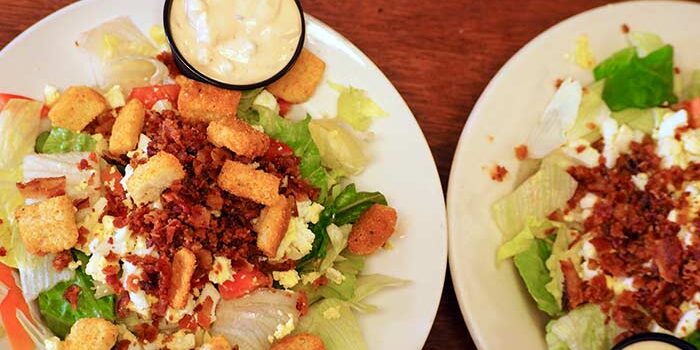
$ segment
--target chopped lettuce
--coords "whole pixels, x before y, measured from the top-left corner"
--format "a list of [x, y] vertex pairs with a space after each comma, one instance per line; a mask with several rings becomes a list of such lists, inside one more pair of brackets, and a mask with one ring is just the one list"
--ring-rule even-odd
[[332, 267], [342, 251], [346, 248], [350, 231], [351, 231], [351, 225], [344, 225], [340, 227], [334, 224], [330, 224], [326, 229], [330, 241], [330, 245], [327, 250], [326, 255], [321, 262], [318, 270], [322, 272], [331, 267]]
[[337, 225], [354, 224], [362, 213], [363, 213], [374, 204], [380, 204], [387, 205], [387, 201], [383, 194], [379, 192], [357, 192], [354, 184], [349, 184], [335, 199], [333, 205], [335, 209], [334, 223]]
[[322, 166], [320, 153], [318, 148], [312, 138], [309, 130], [310, 116], [301, 121], [295, 122], [282, 118], [273, 111], [267, 108], [260, 106], [253, 106], [255, 112], [247, 115], [245, 120], [251, 124], [261, 126], [269, 136], [286, 144], [292, 148], [296, 156], [300, 158], [300, 170], [302, 177], [314, 186], [320, 189], [319, 201], [323, 201], [326, 195], [329, 185], [329, 177], [326, 169]]
[[19, 274], [22, 292], [26, 300], [33, 301], [42, 293], [53, 288], [59, 283], [74, 278], [74, 271], [69, 269], [65, 269], [59, 272], [53, 267], [54, 254], [49, 254], [42, 256], [35, 255], [27, 251], [16, 228], [13, 233], [12, 244]]
[[44, 132], [37, 137], [35, 148], [37, 153], [57, 153], [80, 152], [89, 152], [95, 150], [96, 142], [89, 134], [83, 133], [76, 133], [70, 130], [63, 128], [53, 128], [52, 130]]
[[664, 115], [671, 111], [667, 108], [662, 108], [656, 107], [654, 108], [641, 109], [633, 108], [626, 109], [622, 111], [612, 113], [611, 117], [619, 123], [624, 124], [633, 129], [638, 130], [650, 135], [655, 127], [656, 120], [658, 120]]
[[544, 238], [546, 231], [554, 227], [554, 226], [549, 220], [543, 219], [528, 218], [524, 229], [510, 240], [501, 245], [497, 253], [497, 261], [502, 261], [521, 253], [529, 249], [533, 241], [537, 238]]
[[351, 86], [346, 87], [335, 83], [329, 83], [333, 89], [337, 90], [340, 94], [338, 98], [337, 107], [337, 117], [346, 122], [358, 131], [367, 131], [369, 128], [374, 118], [387, 116], [387, 113], [370, 98], [365, 90], [358, 89]]
[[529, 153], [533, 158], [542, 158], [567, 141], [566, 133], [574, 124], [576, 120], [582, 99], [582, 87], [578, 81], [567, 79], [561, 85], [554, 95], [540, 118], [529, 134], [527, 142]]
[[661, 38], [657, 35], [652, 33], [640, 32], [632, 32], [628, 34], [628, 40], [632, 46], [636, 49], [637, 55], [640, 57], [644, 57], [657, 50], [664, 46], [665, 44]]
[[263, 90], [265, 88], [257, 88], [257, 89], [242, 91], [241, 98], [238, 107], [237, 114], [239, 118], [246, 120], [254, 119], [256, 116], [256, 112], [252, 109], [253, 103], [257, 97]]
[[695, 98], [700, 97], [700, 70], [693, 70], [690, 76], [689, 81], [683, 90], [682, 97], [685, 100], [691, 100]]
[[342, 274], [342, 280], [339, 284], [329, 279], [328, 283], [314, 291], [308, 293], [310, 303], [312, 303], [320, 297], [327, 298], [334, 298], [348, 301], [354, 296], [358, 274], [364, 267], [365, 257], [346, 254], [343, 260], [335, 263], [333, 268]]
[[573, 195], [578, 183], [563, 169], [555, 165], [543, 165], [541, 169], [512, 192], [494, 203], [491, 209], [492, 217], [504, 235], [505, 239], [509, 240], [525, 228], [528, 218], [543, 219], [552, 212], [563, 207]]
[[23, 157], [34, 151], [34, 141], [37, 137], [40, 131], [40, 112], [42, 108], [42, 104], [38, 102], [34, 101], [18, 99], [11, 99], [5, 106], [0, 115], [0, 155], [0, 170], [4, 170], [13, 168], [19, 165]]
[[576, 119], [572, 127], [566, 131], [566, 136], [567, 140], [572, 141], [580, 139], [585, 139], [591, 142], [595, 141], [601, 137], [600, 133], [597, 128], [591, 128], [591, 125], [596, 125], [601, 116], [609, 115], [610, 111], [602, 99], [601, 95], [604, 86], [602, 82], [596, 82], [583, 89], [581, 101]]
[[588, 350], [609, 350], [614, 344], [614, 338], [620, 333], [620, 329], [615, 325], [615, 322], [607, 322], [607, 316], [603, 313], [598, 305], [588, 304], [575, 309], [558, 319], [550, 321], [546, 328], [546, 341], [549, 349]]
[[618, 52], [604, 61], [594, 69], [594, 75], [597, 81], [605, 78], [605, 84], [602, 97], [612, 111], [619, 111], [629, 108], [642, 108], [657, 107], [666, 102], [671, 103], [677, 102], [677, 98], [674, 94], [673, 47], [667, 44], [644, 57], [638, 57], [635, 48], [631, 47]]
[[368, 313], [377, 311], [378, 307], [364, 302], [364, 299], [386, 288], [397, 287], [408, 285], [409, 281], [389, 276], [378, 274], [373, 274], [369, 275], [359, 275], [356, 282], [356, 288], [353, 296], [351, 300], [351, 304], [352, 308], [359, 311]]
[[[64, 338], [70, 330], [70, 327], [78, 320], [82, 318], [93, 317], [102, 318], [111, 321], [116, 320], [115, 309], [115, 296], [113, 295], [103, 297], [98, 299], [94, 294], [94, 285], [91, 277], [85, 273], [83, 267], [79, 267], [76, 271], [75, 277], [70, 280], [58, 283], [55, 287], [39, 295], [38, 303], [40, 312], [50, 330], [59, 337]], [[73, 285], [77, 285], [81, 290], [78, 299], [77, 308], [74, 309], [64, 296], [65, 291]], [[82, 262], [83, 266], [87, 265], [87, 257], [79, 252], [75, 252], [76, 258]]]
[[22, 181], [21, 167], [17, 167], [9, 170], [0, 170], [0, 246], [6, 249], [6, 254], [0, 258], [0, 262], [13, 268], [17, 267], [15, 256], [13, 235], [16, 234], [16, 225], [14, 222], [14, 213], [16, 209], [24, 203], [24, 199], [16, 187], [16, 183]]
[[691, 333], [691, 334], [683, 339], [697, 348], [700, 348], [700, 330], [696, 330]]
[[346, 175], [356, 175], [363, 171], [367, 164], [368, 160], [364, 153], [361, 142], [343, 127], [338, 119], [323, 119], [310, 121], [309, 128], [312, 138], [319, 149], [323, 165], [331, 169], [337, 170]]
[[295, 331], [297, 333], [308, 333], [318, 335], [323, 341], [324, 345], [327, 350], [362, 350], [367, 349], [359, 324], [356, 317], [350, 307], [349, 303], [338, 299], [325, 299], [314, 304], [310, 307], [306, 316], [301, 318], [298, 326]]
[[551, 280], [546, 284], [545, 288], [555, 299], [558, 305], [562, 307], [563, 290], [564, 276], [559, 263], [564, 260], [570, 260], [576, 268], [580, 268], [580, 261], [581, 257], [578, 253], [580, 249], [581, 245], [580, 241], [572, 247], [570, 247], [573, 240], [571, 232], [568, 228], [562, 226], [559, 229], [551, 249], [551, 253], [545, 264], [550, 274]]
[[[98, 184], [100, 180], [99, 173], [99, 163], [90, 159], [90, 154], [86, 152], [69, 152], [71, 153], [49, 154], [32, 154], [25, 157], [22, 165], [23, 175], [23, 181], [28, 182], [32, 180], [41, 178], [66, 177], [66, 195], [73, 199], [80, 199], [88, 197], [95, 199], [100, 196], [99, 189], [92, 186], [87, 186], [91, 178]], [[82, 160], [87, 160], [89, 167], [83, 170], [78, 166]]]
[[538, 308], [546, 313], [550, 316], [555, 316], [561, 312], [561, 308], [554, 296], [545, 287], [551, 280], [549, 271], [545, 265], [546, 260], [550, 257], [552, 250], [552, 243], [543, 239], [533, 239], [529, 241], [529, 247], [515, 255], [514, 260], [515, 265], [526, 286], [528, 291], [537, 304]]

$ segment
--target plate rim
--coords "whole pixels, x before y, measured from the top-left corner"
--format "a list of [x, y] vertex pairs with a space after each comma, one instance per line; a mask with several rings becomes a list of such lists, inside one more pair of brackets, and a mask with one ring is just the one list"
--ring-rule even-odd
[[[513, 65], [536, 46], [547, 40], [550, 35], [554, 32], [583, 16], [587, 16], [614, 8], [634, 7], [640, 4], [649, 4], [661, 6], [691, 5], [700, 6], [700, 4], [689, 0], [630, 0], [617, 3], [607, 4], [589, 9], [570, 16], [558, 22], [539, 33], [516, 51], [500, 68], [487, 84], [469, 113], [455, 149], [451, 165], [447, 189], [446, 204], [448, 220], [448, 263], [453, 286], [463, 319], [469, 330], [469, 334], [477, 349], [486, 349], [484, 335], [478, 331], [474, 316], [467, 301], [466, 295], [472, 293], [466, 286], [465, 280], [469, 278], [456, 261], [459, 254], [458, 249], [455, 243], [459, 224], [456, 217], [459, 213], [457, 207], [459, 201], [455, 192], [459, 181], [458, 177], [461, 167], [455, 166], [464, 162], [464, 153], [468, 151], [464, 145], [469, 137], [476, 119], [481, 119], [485, 117], [482, 111], [485, 102], [493, 92], [497, 84], [513, 69]], [[468, 232], [461, 235], [469, 236]]]
[[[396, 94], [409, 113], [410, 118], [406, 118], [405, 122], [410, 123], [418, 132], [418, 141], [431, 157], [430, 177], [428, 185], [435, 188], [440, 195], [438, 219], [436, 231], [439, 235], [437, 257], [433, 259], [442, 284], [434, 289], [431, 311], [427, 313], [428, 317], [422, 320], [427, 327], [419, 331], [423, 334], [416, 339], [420, 341], [414, 345], [418, 348], [423, 348], [430, 334], [435, 322], [445, 286], [445, 280], [447, 272], [448, 258], [448, 245], [449, 239], [445, 191], [443, 188], [435, 157], [424, 133], [410, 106], [392, 82], [370, 57], [343, 35], [321, 20], [305, 11], [307, 21], [314, 25], [318, 25], [322, 30], [326, 31], [338, 39], [356, 55], [364, 61], [379, 74], [380, 78], [387, 82], [391, 92]], [[17, 35], [0, 50], [0, 58], [39, 29], [51, 21], [84, 6], [89, 6], [102, 0], [83, 0], [67, 4], [37, 21]]]

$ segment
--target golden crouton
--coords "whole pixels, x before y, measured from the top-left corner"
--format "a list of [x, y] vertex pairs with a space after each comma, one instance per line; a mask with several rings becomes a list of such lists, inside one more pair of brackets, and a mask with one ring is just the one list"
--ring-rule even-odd
[[137, 205], [158, 200], [161, 193], [176, 181], [185, 178], [185, 173], [181, 165], [176, 157], [168, 153], [161, 151], [154, 156], [148, 159], [146, 163], [139, 166], [134, 170], [133, 174], [127, 181], [127, 191]]
[[116, 343], [118, 335], [118, 327], [106, 320], [98, 318], [83, 318], [74, 323], [69, 334], [63, 343], [61, 348], [69, 350], [110, 350]]
[[199, 350], [232, 350], [232, 346], [227, 340], [227, 339], [221, 336], [213, 337], [207, 342], [200, 347]]
[[18, 224], [20, 235], [28, 251], [34, 254], [40, 255], [44, 255], [48, 253], [57, 253], [70, 249], [77, 243], [78, 237], [78, 230], [75, 216], [76, 210], [71, 201], [67, 196], [63, 195], [48, 199], [42, 202], [18, 208], [15, 213]]
[[312, 96], [321, 80], [325, 69], [325, 62], [306, 49], [303, 49], [294, 66], [280, 79], [267, 87], [267, 90], [275, 96], [291, 103], [301, 103], [307, 101]]
[[186, 248], [182, 248], [173, 256], [172, 267], [172, 275], [168, 292], [169, 296], [170, 304], [174, 309], [183, 309], [187, 303], [191, 279], [196, 266], [196, 257], [193, 252]]
[[241, 95], [240, 91], [227, 90], [189, 79], [183, 76], [177, 76], [176, 81], [180, 88], [177, 104], [181, 115], [184, 119], [193, 122], [209, 122], [226, 117], [231, 118], [236, 116], [238, 105], [240, 101]]
[[291, 217], [291, 212], [292, 206], [289, 200], [283, 196], [279, 196], [275, 203], [263, 209], [258, 220], [254, 226], [255, 231], [258, 233], [257, 242], [257, 247], [269, 257], [275, 257], [279, 246], [286, 233]]
[[217, 147], [225, 147], [239, 155], [247, 157], [251, 159], [265, 154], [270, 146], [270, 139], [266, 134], [255, 129], [247, 123], [234, 118], [223, 118], [210, 123], [207, 129], [208, 140]]
[[119, 156], [135, 149], [138, 143], [139, 137], [144, 124], [146, 110], [144, 105], [139, 99], [131, 99], [119, 112], [112, 128], [111, 136], [109, 140], [109, 151], [112, 155]]
[[284, 338], [272, 346], [270, 350], [326, 350], [322, 339], [315, 335], [303, 333], [301, 334], [291, 335]]
[[277, 200], [279, 196], [279, 191], [280, 179], [273, 175], [260, 170], [256, 170], [251, 166], [236, 161], [226, 160], [217, 181], [219, 187], [230, 193], [240, 197], [246, 198], [261, 204], [268, 205], [273, 205]]
[[100, 93], [91, 88], [82, 86], [68, 88], [60, 97], [50, 110], [48, 116], [54, 127], [63, 127], [78, 132], [80, 131], [98, 116], [109, 109], [109, 104]]
[[395, 209], [384, 205], [374, 204], [361, 215], [358, 220], [353, 226], [348, 241], [348, 248], [353, 254], [362, 255], [369, 255], [384, 245], [395, 230], [397, 215]]

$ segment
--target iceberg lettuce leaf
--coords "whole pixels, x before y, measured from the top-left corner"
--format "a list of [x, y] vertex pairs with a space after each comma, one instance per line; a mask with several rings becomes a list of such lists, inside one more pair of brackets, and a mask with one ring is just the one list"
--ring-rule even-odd
[[0, 155], [0, 170], [10, 169], [19, 166], [24, 156], [34, 151], [34, 141], [37, 137], [40, 131], [40, 112], [42, 108], [42, 103], [34, 101], [19, 99], [11, 99], [5, 106], [0, 115]]
[[693, 70], [691, 74], [688, 82], [683, 90], [682, 96], [683, 100], [691, 100], [695, 98], [700, 97], [700, 70]]
[[498, 250], [497, 255], [497, 261], [499, 262], [523, 252], [529, 249], [533, 241], [537, 238], [544, 238], [547, 230], [552, 228], [555, 226], [549, 220], [545, 219], [528, 218], [524, 229], [516, 235], [510, 240], [501, 245]]
[[345, 175], [356, 175], [363, 171], [367, 164], [369, 159], [364, 154], [362, 142], [344, 128], [337, 119], [322, 119], [310, 121], [309, 125], [311, 135], [320, 152], [322, 163], [325, 167], [339, 171]]
[[603, 313], [598, 305], [592, 304], [588, 304], [573, 310], [558, 319], [550, 321], [546, 328], [547, 332], [546, 339], [549, 349], [590, 350], [609, 350], [614, 344], [614, 338], [620, 333], [620, 329], [616, 326], [615, 322], [606, 322], [607, 316]]
[[563, 82], [550, 101], [541, 117], [531, 131], [526, 144], [532, 158], [542, 158], [563, 144], [567, 141], [567, 131], [571, 129], [577, 118], [582, 98], [582, 87], [578, 81], [568, 79]]
[[[300, 318], [300, 321], [294, 333], [309, 333], [319, 336], [323, 341], [324, 345], [327, 350], [366, 350], [367, 346], [363, 337], [362, 332], [356, 317], [347, 302], [337, 299], [324, 299], [312, 305], [305, 316]], [[332, 317], [325, 317], [328, 315], [332, 315]]]
[[644, 57], [657, 50], [664, 46], [665, 44], [661, 38], [657, 35], [652, 33], [642, 32], [630, 32], [628, 35], [628, 40], [631, 45], [635, 48], [638, 56], [640, 57]]
[[551, 280], [549, 271], [545, 265], [546, 260], [550, 257], [552, 249], [552, 245], [549, 241], [541, 239], [533, 239], [529, 241], [529, 246], [523, 251], [514, 256], [514, 262], [517, 269], [526, 286], [528, 291], [537, 304], [538, 308], [546, 313], [550, 316], [555, 316], [561, 312], [561, 308], [552, 294], [545, 287]]
[[338, 84], [330, 83], [331, 87], [340, 93], [337, 104], [337, 117], [346, 122], [355, 129], [359, 131], [367, 131], [371, 125], [374, 118], [383, 117], [389, 115], [368, 96], [365, 90], [355, 88], [351, 86], [346, 87]]

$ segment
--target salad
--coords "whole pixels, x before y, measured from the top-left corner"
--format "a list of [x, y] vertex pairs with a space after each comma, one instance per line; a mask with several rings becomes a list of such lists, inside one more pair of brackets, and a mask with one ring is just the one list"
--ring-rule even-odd
[[654, 33], [630, 32], [626, 24], [623, 29], [629, 45], [596, 64], [586, 37], [580, 39], [573, 57], [580, 66], [592, 70], [593, 82], [587, 84], [571, 79], [558, 80], [556, 93], [524, 143], [515, 147], [515, 155], [521, 162], [516, 189], [492, 205], [492, 217], [505, 237], [497, 253], [498, 262], [511, 258], [527, 290], [539, 309], [549, 317], [545, 330], [548, 349], [607, 349], [631, 335], [647, 332], [668, 333], [700, 347], [700, 269], [700, 108], [700, 71], [674, 66], [674, 48]]
[[406, 285], [406, 281], [378, 274], [363, 274], [364, 260], [387, 246], [396, 226], [397, 214], [383, 194], [358, 188], [351, 180], [370, 163], [364, 145], [371, 141], [369, 130], [374, 118], [386, 115], [362, 90], [328, 82], [337, 92], [338, 114], [333, 118], [313, 119], [305, 113], [304, 104], [323, 81], [325, 63], [306, 48], [290, 72], [268, 87], [247, 91], [225, 90], [181, 76], [170, 56], [162, 27], [154, 26], [147, 37], [127, 18], [117, 18], [83, 34], [75, 44], [88, 55], [98, 86], [46, 87], [44, 102], [9, 94], [0, 95], [0, 310], [4, 334], [15, 349], [260, 349], [366, 349], [356, 314], [379, 310], [364, 300], [381, 289]]

